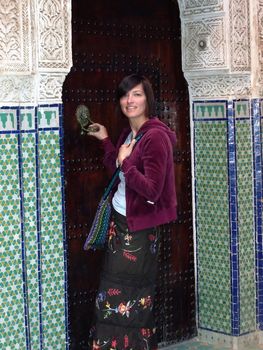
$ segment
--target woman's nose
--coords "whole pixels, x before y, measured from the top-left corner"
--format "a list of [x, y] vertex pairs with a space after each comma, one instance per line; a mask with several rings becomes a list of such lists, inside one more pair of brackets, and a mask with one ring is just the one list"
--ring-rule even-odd
[[133, 98], [132, 99], [132, 95], [128, 94], [130, 95], [127, 95], [127, 101], [128, 103], [132, 102]]

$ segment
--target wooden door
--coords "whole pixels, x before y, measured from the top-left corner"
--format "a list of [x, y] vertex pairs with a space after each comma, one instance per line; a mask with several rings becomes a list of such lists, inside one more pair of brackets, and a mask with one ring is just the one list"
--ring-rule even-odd
[[75, 111], [78, 105], [84, 103], [89, 107], [93, 120], [106, 126], [115, 143], [122, 127], [126, 124], [126, 120], [119, 120], [115, 114], [115, 87], [125, 75], [136, 72], [144, 73], [152, 82], [158, 104], [159, 118], [176, 131], [178, 142], [174, 152], [174, 156], [178, 202], [178, 221], [162, 226], [162, 240], [160, 252], [160, 263], [157, 292], [156, 316], [160, 343], [166, 344], [190, 338], [195, 335], [195, 300], [191, 192], [190, 126], [188, 91], [181, 67], [181, 45], [179, 11], [176, 1], [162, 0], [102, 1], [78, 0], [72, 2], [73, 67], [66, 79], [63, 90], [64, 116], [66, 228], [67, 232], [69, 300], [69, 328], [71, 349], [88, 349], [88, 339], [103, 252], [83, 252], [83, 244], [92, 220], [98, 200], [108, 179], [102, 163], [102, 152], [99, 141], [80, 133], [80, 129], [75, 116]]

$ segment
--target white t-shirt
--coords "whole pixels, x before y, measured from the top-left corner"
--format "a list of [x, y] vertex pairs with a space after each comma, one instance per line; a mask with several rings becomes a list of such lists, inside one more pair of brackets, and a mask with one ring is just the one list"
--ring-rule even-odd
[[[125, 188], [126, 184], [125, 183], [125, 179], [124, 175], [122, 171], [121, 170], [119, 174], [120, 182], [118, 188], [113, 197], [112, 202], [113, 207], [116, 211], [122, 215], [126, 216], [126, 205]], [[128, 144], [131, 142], [132, 138], [132, 132], [131, 132], [126, 139], [124, 143], [127, 144]]]

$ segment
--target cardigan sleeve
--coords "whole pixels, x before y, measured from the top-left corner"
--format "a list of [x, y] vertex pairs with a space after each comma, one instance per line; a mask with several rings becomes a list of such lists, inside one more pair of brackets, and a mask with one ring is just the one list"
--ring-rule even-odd
[[102, 146], [104, 150], [104, 154], [103, 163], [108, 171], [111, 173], [113, 173], [116, 169], [116, 164], [117, 152], [116, 148], [111, 141], [109, 137], [108, 137], [102, 140]]
[[143, 172], [139, 171], [130, 158], [124, 159], [121, 167], [125, 177], [126, 185], [133, 190], [150, 201], [155, 202], [158, 200], [163, 190], [168, 159], [168, 154], [171, 154], [171, 150], [169, 153], [169, 147], [173, 148], [168, 137], [165, 133], [155, 130], [157, 131], [151, 132], [149, 136], [145, 135], [142, 144], [141, 156], [143, 168]]
[[118, 140], [116, 148], [109, 137], [108, 137], [102, 140], [102, 145], [104, 152], [104, 154], [103, 163], [108, 171], [113, 174], [117, 167], [116, 162], [118, 154], [118, 150], [122, 143], [123, 143], [127, 136], [130, 131], [128, 128], [125, 128], [120, 135], [119, 139]]

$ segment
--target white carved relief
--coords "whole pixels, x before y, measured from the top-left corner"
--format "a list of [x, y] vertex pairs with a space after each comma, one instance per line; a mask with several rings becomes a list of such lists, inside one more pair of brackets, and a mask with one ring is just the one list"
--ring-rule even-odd
[[31, 61], [32, 49], [30, 43], [32, 42], [30, 26], [30, 0], [0, 0], [0, 72], [10, 73], [13, 72], [17, 72], [30, 73], [31, 69]]
[[190, 8], [201, 7], [208, 6], [217, 5], [222, 1], [218, 0], [185, 0], [185, 8]]
[[32, 76], [10, 76], [4, 75], [6, 76], [0, 76], [1, 103], [14, 103], [18, 104], [23, 103], [34, 103], [35, 81]]
[[231, 57], [231, 71], [249, 71], [251, 68], [251, 62], [250, 37], [249, 2], [246, 0], [230, 0], [230, 19], [231, 33], [230, 37]]
[[222, 11], [224, 6], [224, 1], [222, 0], [178, 0], [178, 2], [182, 16], [194, 15], [202, 13], [209, 13], [218, 11]]
[[199, 21], [185, 22], [183, 34], [183, 46], [184, 50], [183, 55], [183, 71], [201, 70], [219, 68], [227, 68], [227, 58], [225, 33], [224, 26], [225, 28], [224, 18], [216, 17]]
[[257, 81], [257, 88], [258, 86], [257, 93], [258, 91], [257, 97], [260, 96], [258, 97], [263, 97], [263, 72], [260, 73], [262, 74], [259, 74]]
[[38, 2], [39, 20], [39, 68], [43, 70], [50, 69], [64, 70], [69, 70], [72, 64], [71, 59], [71, 35], [70, 31], [71, 11], [68, 0], [42, 0]]
[[251, 78], [250, 74], [246, 75], [216, 75], [216, 71], [214, 75], [208, 76], [193, 77], [186, 74], [186, 78], [188, 82], [189, 86], [189, 90], [192, 98], [237, 98], [246, 97], [250, 96], [251, 92]]
[[48, 74], [41, 74], [40, 76], [39, 89], [39, 98], [40, 102], [61, 102], [62, 98], [62, 86], [65, 78], [65, 74], [50, 73]]

